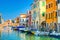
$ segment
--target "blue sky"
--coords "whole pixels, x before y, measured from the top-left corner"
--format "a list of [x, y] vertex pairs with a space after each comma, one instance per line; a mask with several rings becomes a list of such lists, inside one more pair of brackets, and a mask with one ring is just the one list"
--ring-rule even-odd
[[26, 13], [27, 11], [28, 10], [32, 8], [30, 8], [31, 6], [31, 2], [32, 4], [33, 0], [0, 0], [0, 13], [1, 13], [3, 18], [5, 19], [3, 20], [13, 19], [20, 15], [22, 13]]

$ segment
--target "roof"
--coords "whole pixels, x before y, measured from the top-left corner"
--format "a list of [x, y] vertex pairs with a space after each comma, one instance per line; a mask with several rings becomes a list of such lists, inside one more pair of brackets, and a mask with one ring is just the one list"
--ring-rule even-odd
[[21, 14], [20, 17], [25, 18], [28, 16], [25, 14]]

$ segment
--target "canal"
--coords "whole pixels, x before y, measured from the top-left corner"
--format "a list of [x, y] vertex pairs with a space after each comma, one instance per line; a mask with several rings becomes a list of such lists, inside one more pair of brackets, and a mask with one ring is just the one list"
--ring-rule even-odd
[[41, 36], [43, 37], [39, 36], [27, 35], [25, 34], [27, 33], [23, 33], [16, 31], [11, 30], [9, 31], [4, 31], [6, 30], [0, 32], [0, 40], [60, 40], [60, 39], [56, 38], [48, 37]]

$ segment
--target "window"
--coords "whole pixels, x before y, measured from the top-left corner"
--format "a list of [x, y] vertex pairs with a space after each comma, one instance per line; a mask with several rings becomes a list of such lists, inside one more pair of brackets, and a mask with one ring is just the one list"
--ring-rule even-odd
[[54, 18], [54, 10], [52, 13], [52, 18]]
[[37, 15], [36, 11], [34, 11], [33, 16], [34, 21], [35, 20]]
[[59, 5], [60, 1], [60, 0], [57, 0]]
[[57, 5], [57, 0], [56, 2], [56, 7]]
[[45, 16], [45, 12], [44, 13], [43, 11], [42, 16]]
[[50, 16], [51, 19], [51, 13], [49, 14]]
[[33, 7], [34, 8], [36, 8], [37, 7], [35, 3]]
[[47, 13], [46, 15], [46, 20], [47, 18]]
[[56, 19], [57, 17], [57, 11], [55, 15], [56, 15]]
[[51, 7], [53, 7], [53, 3], [51, 3]]
[[49, 20], [50, 18], [50, 12], [49, 14]]
[[53, 18], [53, 13], [51, 13], [51, 18]]
[[51, 19], [52, 17], [52, 12], [51, 14]]
[[42, 6], [45, 6], [45, 2], [42, 2]]
[[24, 22], [24, 19], [22, 19], [22, 22]]
[[48, 9], [48, 5], [46, 5], [46, 9]]
[[49, 3], [49, 7], [50, 9], [50, 5]]
[[47, 18], [49, 18], [49, 14], [47, 14]]

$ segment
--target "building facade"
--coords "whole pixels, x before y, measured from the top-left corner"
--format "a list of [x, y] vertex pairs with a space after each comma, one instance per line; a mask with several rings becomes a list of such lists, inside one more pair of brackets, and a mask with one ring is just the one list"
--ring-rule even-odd
[[58, 10], [57, 9], [58, 13], [58, 32], [60, 32], [60, 0], [57, 0]]
[[32, 25], [31, 18], [32, 20], [31, 11], [28, 11], [27, 14], [27, 21], [28, 27]]
[[34, 0], [34, 1], [31, 6], [32, 10], [31, 8], [32, 14], [32, 27], [36, 29], [38, 28], [39, 24], [39, 15], [38, 17], [39, 11], [39, 5], [38, 7], [39, 3], [38, 0]]
[[31, 8], [32, 12], [32, 24], [34, 28], [40, 29], [40, 26], [42, 26], [41, 23], [46, 20], [45, 19], [46, 7], [46, 1], [44, 0], [34, 0], [34, 1], [31, 6], [32, 10]]
[[0, 24], [2, 24], [2, 15], [0, 13]]
[[53, 30], [57, 31], [57, 1], [55, 0], [50, 1], [52, 0], [46, 0], [46, 25], [48, 29], [49, 30]]
[[20, 25], [22, 25], [26, 26], [26, 14], [21, 14], [20, 17]]
[[19, 26], [20, 22], [20, 17], [16, 17], [18, 18], [15, 18], [15, 22], [16, 26]]

